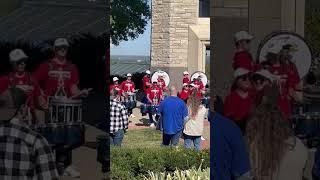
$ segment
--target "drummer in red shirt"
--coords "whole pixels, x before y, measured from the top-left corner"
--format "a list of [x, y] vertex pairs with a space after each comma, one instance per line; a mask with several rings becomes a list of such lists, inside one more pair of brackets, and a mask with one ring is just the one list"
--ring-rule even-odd
[[114, 77], [113, 79], [113, 83], [114, 84], [110, 85], [110, 94], [114, 95], [121, 96], [122, 92], [121, 93], [121, 88], [119, 84], [119, 80], [118, 77]]
[[182, 90], [179, 95], [180, 98], [186, 102], [188, 98], [190, 95], [189, 84], [188, 83], [184, 83], [183, 86]]
[[[122, 95], [123, 97], [127, 97], [128, 95], [128, 93], [135, 93], [135, 85], [133, 81], [132, 80], [132, 75], [133, 74], [129, 73], [126, 75], [127, 79], [128, 80], [123, 81], [120, 86], [121, 87]], [[135, 117], [132, 112], [132, 109], [128, 109], [128, 113], [130, 117], [135, 118]]]
[[[39, 102], [43, 109], [48, 109], [48, 103], [47, 98], [57, 95], [57, 93], [62, 91], [68, 98], [76, 98], [82, 96], [87, 96], [89, 92], [87, 89], [81, 90], [78, 87], [79, 79], [77, 67], [66, 59], [69, 46], [68, 41], [64, 38], [57, 38], [54, 43], [54, 48], [55, 56], [51, 60], [40, 65], [33, 74], [33, 76], [36, 81], [40, 86], [43, 91], [43, 95], [39, 97]], [[72, 149], [68, 148], [64, 148], [64, 146], [59, 149], [59, 154], [57, 151], [56, 155], [58, 160], [57, 161], [59, 165], [63, 165], [64, 174], [74, 177], [80, 177], [80, 173], [72, 167]]]
[[270, 86], [271, 86], [274, 81], [274, 76], [267, 70], [263, 69], [256, 72], [252, 75], [253, 90], [252, 94], [254, 94], [255, 100], [255, 105], [257, 106], [261, 103], [265, 87]]
[[87, 89], [81, 90], [78, 88], [79, 80], [78, 70], [76, 66], [70, 62], [66, 58], [69, 46], [69, 44], [67, 40], [63, 38], [59, 38], [55, 40], [54, 45], [55, 56], [50, 60], [40, 65], [33, 74], [33, 78], [37, 81], [43, 91], [43, 95], [39, 97], [39, 102], [43, 109], [48, 109], [48, 103], [47, 98], [51, 96], [55, 96], [55, 95], [59, 89], [60, 84], [66, 94], [68, 98], [74, 98], [82, 96], [87, 96], [89, 92]]
[[200, 75], [196, 78], [198, 79], [194, 79], [194, 82], [193, 82], [196, 87], [197, 92], [197, 96], [200, 98], [203, 97], [204, 93], [205, 95], [205, 87], [202, 81], [202, 76]]
[[159, 75], [158, 78], [158, 84], [160, 88], [161, 88], [163, 92], [166, 92], [167, 90], [167, 86], [165, 80], [163, 79], [163, 75]]
[[149, 69], [148, 71], [147, 69], [146, 74], [143, 78], [143, 89], [146, 94], [147, 89], [152, 86], [151, 82], [151, 78], [150, 77], [151, 73]]
[[237, 32], [234, 36], [235, 45], [236, 49], [235, 50], [235, 54], [233, 60], [233, 69], [235, 70], [239, 68], [248, 69], [246, 70], [252, 71], [256, 71], [262, 67], [258, 64], [255, 64], [253, 61], [252, 55], [250, 53], [250, 43], [251, 41], [254, 37], [247, 32], [245, 31], [239, 31], [241, 32]]
[[33, 79], [30, 73], [26, 71], [26, 61], [28, 60], [28, 56], [25, 54], [23, 50], [19, 49], [14, 49], [16, 50], [11, 51], [9, 55], [10, 61], [12, 65], [13, 69], [13, 72], [6, 76], [2, 77], [3, 82], [1, 82], [1, 91], [9, 90], [9, 88], [16, 88], [20, 90], [25, 94], [27, 95], [27, 99], [26, 104], [32, 116], [32, 120], [39, 120], [39, 117], [37, 117], [35, 109], [36, 107], [36, 103], [37, 97], [41, 95], [40, 90], [38, 85]]
[[[147, 91], [147, 95], [148, 103], [146, 104], [158, 106], [163, 98], [163, 94], [162, 89], [158, 86], [158, 82], [157, 81], [153, 81], [152, 85]], [[149, 116], [150, 123], [150, 127], [155, 127], [155, 121], [153, 119], [153, 114], [152, 112], [148, 112]]]
[[255, 97], [250, 94], [251, 85], [250, 78], [250, 71], [247, 70], [242, 68], [238, 68], [234, 73], [234, 76], [235, 80], [230, 93], [225, 99], [224, 107], [223, 112], [224, 116], [232, 120], [238, 125], [241, 130], [244, 135], [245, 133], [246, 126], [247, 122], [247, 119], [251, 111], [254, 106], [254, 98]]
[[186, 71], [184, 71], [183, 74], [183, 84], [187, 83], [188, 85], [190, 82], [189, 73]]

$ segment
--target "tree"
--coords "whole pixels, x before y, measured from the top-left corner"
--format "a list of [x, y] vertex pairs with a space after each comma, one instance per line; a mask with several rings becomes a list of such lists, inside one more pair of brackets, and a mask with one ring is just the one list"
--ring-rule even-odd
[[136, 39], [139, 35], [144, 33], [147, 24], [150, 18], [151, 14], [150, 8], [148, 4], [147, 0], [113, 0], [110, 2], [111, 10], [110, 22], [111, 26], [110, 35], [112, 43], [113, 44], [118, 46], [120, 41], [127, 41], [130, 39]]

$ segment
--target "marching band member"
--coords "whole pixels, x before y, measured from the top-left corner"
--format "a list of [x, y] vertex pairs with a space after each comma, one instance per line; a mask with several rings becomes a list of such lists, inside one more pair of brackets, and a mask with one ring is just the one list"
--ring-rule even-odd
[[[121, 88], [123, 98], [124, 97], [128, 97], [128, 93], [134, 93], [135, 91], [135, 85], [133, 81], [130, 79], [132, 79], [132, 75], [133, 74], [129, 73], [127, 75], [127, 80], [122, 82], [120, 86]], [[135, 117], [132, 113], [132, 109], [128, 109], [128, 114], [129, 112], [130, 117], [135, 118]]]
[[250, 71], [247, 70], [242, 68], [238, 68], [234, 73], [234, 76], [235, 80], [232, 88], [230, 93], [226, 98], [225, 100], [223, 112], [224, 116], [234, 121], [239, 127], [244, 135], [245, 133], [246, 125], [249, 114], [254, 105], [254, 97], [250, 93], [251, 84], [250, 79]]
[[4, 82], [0, 82], [2, 87], [3, 85], [4, 91], [9, 89], [10, 88], [16, 89], [14, 88], [16, 88], [20, 90], [27, 96], [26, 105], [29, 110], [31, 117], [28, 117], [34, 120], [38, 120], [35, 109], [36, 107], [36, 101], [35, 103], [36, 97], [37, 97], [41, 95], [39, 86], [38, 85], [33, 79], [30, 73], [26, 71], [26, 61], [28, 60], [28, 56], [25, 54], [23, 50], [19, 49], [15, 49], [10, 52], [9, 57], [13, 68], [13, 72], [8, 75], [3, 77]]
[[114, 94], [116, 96], [121, 96], [122, 92], [121, 93], [121, 88], [119, 84], [119, 80], [118, 77], [114, 77], [113, 80], [114, 85], [113, 83], [110, 87], [110, 94]]
[[[61, 90], [66, 94], [68, 98], [71, 98], [88, 95], [89, 91], [87, 89], [81, 90], [78, 87], [79, 79], [77, 67], [73, 64], [68, 61], [66, 57], [68, 52], [69, 44], [67, 40], [63, 38], [57, 38], [54, 43], [54, 48], [55, 56], [48, 62], [41, 64], [39, 68], [34, 72], [33, 76], [39, 85], [40, 84], [43, 91], [43, 96], [39, 96], [39, 102], [43, 109], [48, 109], [48, 97], [51, 97], [55, 95]], [[56, 153], [58, 165], [63, 170], [63, 174], [67, 176], [80, 177], [80, 173], [72, 167], [72, 150], [75, 148], [69, 149], [71, 148], [63, 146], [56, 149]]]
[[190, 94], [189, 85], [188, 83], [184, 83], [183, 86], [182, 90], [179, 95], [180, 98], [186, 102], [191, 93]]
[[[153, 81], [152, 85], [147, 91], [147, 95], [148, 103], [146, 104], [151, 105], [157, 106], [159, 105], [161, 100], [163, 100], [163, 94], [162, 89], [158, 86], [157, 81]], [[155, 127], [155, 121], [153, 119], [153, 112], [150, 111], [149, 113], [148, 111], [150, 123], [150, 127]]]
[[200, 74], [196, 79], [195, 78], [193, 83], [195, 84], [197, 92], [197, 96], [200, 97], [202, 97], [205, 93], [205, 87], [202, 81], [202, 77]]
[[190, 82], [189, 73], [186, 71], [184, 71], [183, 74], [183, 84], [187, 83], [188, 85]]
[[254, 90], [252, 90], [255, 95], [255, 104], [256, 106], [260, 104], [261, 103], [265, 87], [271, 87], [272, 84], [274, 80], [274, 76], [267, 70], [263, 69], [264, 70], [260, 70], [254, 73], [252, 77], [253, 89]]
[[158, 78], [158, 84], [164, 93], [165, 92], [167, 91], [167, 86], [164, 79], [163, 80], [163, 75], [159, 75]]
[[249, 51], [250, 49], [250, 43], [251, 41], [254, 37], [247, 32], [245, 31], [241, 31], [236, 33], [235, 32], [234, 38], [236, 50], [235, 49], [235, 54], [233, 60], [233, 69], [235, 70], [239, 68], [247, 69], [247, 70], [251, 71], [255, 71], [261, 68], [259, 64], [254, 64], [254, 62], [252, 56]]
[[143, 78], [143, 89], [146, 94], [147, 89], [152, 86], [151, 82], [151, 78], [150, 77], [151, 73], [149, 69], [148, 71], [147, 69], [146, 74]]

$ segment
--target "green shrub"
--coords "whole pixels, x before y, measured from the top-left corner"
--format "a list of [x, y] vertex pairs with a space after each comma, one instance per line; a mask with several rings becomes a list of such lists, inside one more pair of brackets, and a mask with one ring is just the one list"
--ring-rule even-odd
[[208, 168], [210, 164], [209, 152], [207, 151], [198, 152], [191, 150], [187, 150], [183, 148], [154, 148], [134, 149], [116, 148], [112, 147], [111, 150], [111, 179], [124, 179], [127, 177], [131, 176], [130, 180], [134, 177], [141, 179], [150, 172], [156, 172], [154, 173], [163, 172], [172, 173], [178, 169], [181, 170], [187, 170], [193, 167], [198, 167], [202, 164], [202, 168]]

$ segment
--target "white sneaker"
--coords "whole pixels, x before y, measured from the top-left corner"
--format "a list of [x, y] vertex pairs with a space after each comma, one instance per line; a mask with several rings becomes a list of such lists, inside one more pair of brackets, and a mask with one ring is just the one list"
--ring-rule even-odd
[[70, 176], [74, 178], [80, 178], [80, 173], [72, 166], [68, 166], [65, 170], [63, 175], [66, 176]]
[[135, 117], [132, 113], [130, 116], [131, 118], [135, 118], [136, 116]]
[[201, 140], [203, 141], [207, 140], [202, 136], [201, 135]]
[[155, 128], [155, 124], [153, 123], [151, 123], [150, 126], [151, 128]]

